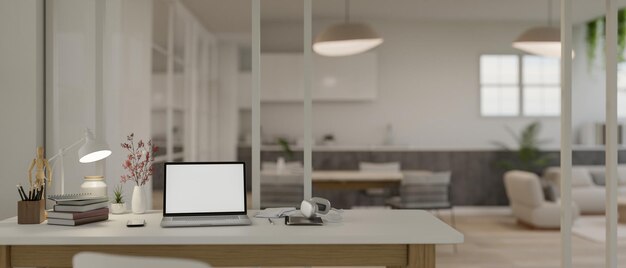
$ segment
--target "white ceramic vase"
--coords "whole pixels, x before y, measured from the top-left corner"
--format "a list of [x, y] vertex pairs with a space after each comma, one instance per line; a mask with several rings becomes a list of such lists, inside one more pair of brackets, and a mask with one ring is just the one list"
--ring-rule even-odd
[[145, 193], [144, 187], [140, 186], [135, 186], [133, 191], [132, 202], [132, 212], [135, 214], [142, 214], [146, 212], [147, 206], [146, 194]]
[[276, 169], [277, 173], [284, 173], [286, 168], [286, 163], [284, 158], [282, 157], [278, 157], [277, 162]]
[[111, 213], [114, 214], [122, 214], [126, 212], [126, 208], [125, 203], [111, 203]]

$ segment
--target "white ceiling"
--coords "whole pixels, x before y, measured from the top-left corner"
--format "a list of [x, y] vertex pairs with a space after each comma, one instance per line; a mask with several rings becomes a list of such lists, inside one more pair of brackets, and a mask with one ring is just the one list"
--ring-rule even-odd
[[[355, 20], [363, 21], [370, 20], [439, 20], [472, 21], [547, 22], [548, 1], [544, 0], [351, 0], [351, 17]], [[211, 32], [250, 32], [251, 0], [182, 0], [183, 4], [187, 6], [205, 25]], [[289, 21], [302, 20], [302, 1], [294, 0], [262, 0], [262, 19], [269, 21]], [[583, 22], [603, 14], [605, 1], [597, 0], [572, 0], [573, 4], [572, 10], [574, 23]], [[342, 19], [344, 10], [344, 0], [313, 0], [313, 13], [314, 19]], [[558, 21], [560, 1], [552, 0], [552, 15], [555, 25]], [[626, 0], [618, 0], [620, 6], [626, 6]]]

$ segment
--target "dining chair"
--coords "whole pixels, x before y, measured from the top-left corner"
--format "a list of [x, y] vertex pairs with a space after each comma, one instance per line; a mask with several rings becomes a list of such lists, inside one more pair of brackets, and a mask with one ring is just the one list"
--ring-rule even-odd
[[[261, 174], [261, 208], [282, 207], [298, 207], [303, 199], [304, 195], [303, 184], [303, 166], [301, 162], [295, 161], [285, 163], [285, 170], [280, 173], [268, 172], [270, 173]], [[262, 162], [262, 170], [267, 171], [277, 171], [277, 164], [274, 162]]]
[[[407, 171], [403, 172], [404, 177], [401, 183], [399, 196], [391, 197], [385, 203], [395, 209], [411, 209], [434, 210], [439, 216], [439, 210], [444, 209], [449, 209], [451, 217], [451, 224], [453, 228], [456, 228], [454, 209], [451, 199], [451, 171], [441, 172], [421, 171]], [[454, 248], [454, 253], [458, 251], [455, 243]]]
[[[363, 200], [363, 198], [358, 198], [357, 203], [362, 203], [366, 202], [371, 203], [375, 206], [378, 204], [380, 205], [384, 205], [385, 200], [391, 194], [389, 189], [383, 188], [371, 188], [359, 192], [359, 197], [363, 197], [368, 200]], [[398, 162], [385, 162], [381, 163], [367, 162], [359, 162], [359, 171], [366, 172], [376, 173], [395, 172], [400, 172], [401, 168], [401, 164]]]
[[304, 198], [303, 181], [303, 174], [273, 174], [271, 175], [261, 174], [261, 208], [282, 207], [298, 207]]
[[92, 252], [80, 252], [74, 256], [72, 262], [74, 268], [108, 268], [112, 267], [119, 268], [169, 268], [173, 267], [178, 268], [210, 268], [211, 266], [202, 262], [194, 260], [171, 258], [137, 256], [116, 255]]

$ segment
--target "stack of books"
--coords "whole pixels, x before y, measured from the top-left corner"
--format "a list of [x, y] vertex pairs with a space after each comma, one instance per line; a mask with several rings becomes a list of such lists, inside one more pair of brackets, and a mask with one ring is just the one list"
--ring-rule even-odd
[[52, 211], [48, 211], [48, 219], [47, 224], [54, 225], [76, 226], [96, 222], [107, 220], [109, 215], [108, 200], [107, 196], [77, 195], [65, 195], [61, 196], [50, 196], [49, 199], [56, 202]]

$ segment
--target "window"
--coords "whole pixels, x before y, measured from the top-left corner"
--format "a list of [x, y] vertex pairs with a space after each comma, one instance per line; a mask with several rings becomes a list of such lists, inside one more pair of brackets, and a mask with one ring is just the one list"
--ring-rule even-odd
[[480, 61], [481, 98], [481, 114], [484, 116], [513, 116], [518, 114], [519, 110], [519, 58], [515, 55], [482, 55]]
[[560, 112], [560, 63], [558, 59], [531, 55], [480, 55], [481, 116], [558, 116]]
[[618, 71], [617, 75], [618, 75], [617, 81], [618, 91], [618, 117], [626, 117], [626, 62], [618, 64]]

